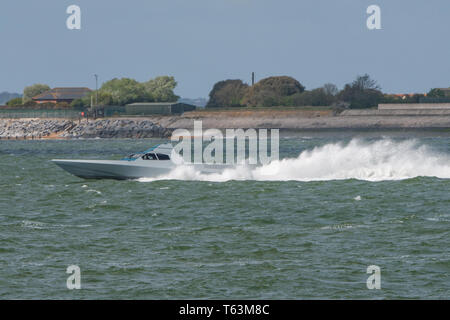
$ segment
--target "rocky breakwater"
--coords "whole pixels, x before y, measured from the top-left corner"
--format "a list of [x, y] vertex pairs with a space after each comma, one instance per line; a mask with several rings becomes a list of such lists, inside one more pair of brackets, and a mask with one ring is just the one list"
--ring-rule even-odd
[[44, 138], [52, 135], [58, 132], [69, 130], [72, 126], [73, 122], [66, 120], [0, 120], [0, 138], [5, 139], [35, 139]]
[[87, 138], [162, 138], [170, 136], [171, 130], [163, 127], [151, 121], [147, 120], [117, 119], [102, 119], [86, 121], [78, 121], [55, 119], [23, 119], [19, 120], [0, 120], [0, 139], [37, 139], [42, 138], [53, 139], [64, 138], [68, 139]]

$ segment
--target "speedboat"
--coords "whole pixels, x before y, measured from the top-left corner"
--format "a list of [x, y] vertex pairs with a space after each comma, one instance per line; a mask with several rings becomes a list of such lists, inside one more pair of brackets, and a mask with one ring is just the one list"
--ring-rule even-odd
[[173, 148], [171, 144], [159, 144], [141, 153], [132, 154], [120, 160], [72, 160], [54, 159], [51, 161], [68, 172], [81, 178], [90, 179], [116, 179], [120, 180], [131, 179], [136, 179], [144, 177], [157, 177], [169, 173], [177, 165], [171, 160], [171, 155]]
[[[178, 164], [173, 161], [172, 156], [173, 146], [169, 143], [157, 145], [143, 152], [132, 154], [120, 160], [75, 160], [53, 159], [54, 163], [66, 171], [81, 178], [88, 179], [115, 179], [120, 180], [146, 178], [156, 178], [164, 175], [176, 168]], [[203, 173], [217, 173], [234, 166], [230, 165], [216, 164], [192, 163], [182, 163], [186, 166], [192, 167], [197, 171]]]

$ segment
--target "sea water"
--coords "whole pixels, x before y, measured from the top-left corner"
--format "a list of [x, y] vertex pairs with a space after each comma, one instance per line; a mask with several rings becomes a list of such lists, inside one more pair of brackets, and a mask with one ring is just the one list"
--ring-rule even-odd
[[[119, 159], [124, 155], [147, 149], [162, 140], [71, 140], [49, 141], [0, 141], [0, 298], [56, 299], [321, 299], [450, 298], [450, 132], [427, 132], [391, 131], [387, 132], [297, 132], [280, 134], [280, 160], [255, 169], [237, 168], [214, 174], [204, 174], [183, 166], [164, 176], [131, 181], [85, 180], [72, 176], [49, 161], [54, 158], [83, 159]], [[66, 268], [72, 265], [80, 267], [80, 290], [68, 290]], [[366, 283], [369, 276], [366, 269], [373, 264], [380, 268], [381, 289], [369, 290]]]

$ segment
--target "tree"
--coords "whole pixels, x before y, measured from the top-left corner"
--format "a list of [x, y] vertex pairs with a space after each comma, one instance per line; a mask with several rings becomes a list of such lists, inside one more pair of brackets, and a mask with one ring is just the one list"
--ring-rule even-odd
[[138, 102], [152, 101], [150, 97], [149, 97], [143, 84], [136, 81], [136, 80], [128, 78], [115, 78], [108, 81], [103, 84], [99, 91], [99, 100], [108, 98], [109, 100], [107, 104], [124, 105], [131, 103]]
[[337, 95], [339, 91], [336, 85], [335, 85], [331, 83], [326, 83], [323, 87], [324, 93], [327, 95], [335, 96]]
[[155, 101], [160, 102], [173, 102], [178, 100], [179, 98], [173, 91], [177, 85], [177, 83], [174, 78], [175, 77], [169, 76], [160, 76], [143, 83], [143, 84], [148, 95], [150, 97]]
[[277, 76], [263, 79], [251, 87], [247, 91], [243, 99], [242, 103], [248, 106], [273, 106], [283, 104], [283, 100], [286, 100], [286, 97], [301, 93], [305, 90], [305, 87], [299, 83], [296, 79], [286, 76]]
[[26, 102], [31, 100], [34, 96], [38, 95], [46, 91], [50, 90], [50, 88], [48, 85], [44, 84], [33, 84], [35, 85], [28, 86], [24, 88], [23, 97], [23, 103], [27, 103]]
[[442, 89], [434, 88], [428, 92], [427, 97], [434, 98], [440, 98], [445, 97], [445, 92], [441, 90]]
[[97, 97], [95, 91], [93, 91], [88, 94], [82, 98], [80, 99], [75, 100], [71, 103], [71, 107], [80, 109], [83, 108], [90, 107], [91, 103], [91, 101], [95, 101], [96, 97], [98, 100], [98, 105], [105, 106], [113, 105], [119, 103], [116, 101], [114, 101], [112, 94], [108, 92], [100, 90], [97, 93]]
[[88, 104], [86, 104], [86, 100], [82, 99], [76, 99], [72, 101], [70, 105], [73, 109], [79, 109], [77, 110], [83, 109], [88, 106], [90, 105]]
[[346, 84], [344, 88], [338, 95], [338, 99], [342, 101], [350, 103], [350, 108], [368, 108], [372, 107], [377, 106], [379, 102], [383, 99], [383, 95], [376, 81], [371, 79], [369, 75], [365, 74], [364, 76], [359, 76], [350, 84]]
[[356, 81], [355, 79], [352, 83], [352, 87], [358, 90], [364, 91], [365, 90], [379, 90], [381, 89], [375, 80], [371, 79], [369, 75], [367, 74], [366, 74], [362, 76], [357, 76]]
[[329, 93], [323, 88], [318, 88], [310, 91], [305, 91], [301, 93], [294, 94], [287, 99], [285, 105], [300, 106], [329, 106], [335, 102], [336, 100], [335, 96]]
[[6, 105], [11, 107], [14, 106], [21, 106], [23, 103], [23, 101], [21, 97], [16, 97], [18, 98], [14, 98], [10, 100], [6, 103]]
[[172, 102], [177, 101], [179, 97], [174, 94], [173, 91], [177, 84], [174, 77], [165, 76], [161, 76], [143, 83], [141, 83], [133, 79], [127, 78], [115, 78], [104, 83], [98, 91], [97, 94], [95, 90], [81, 99], [75, 100], [72, 102], [71, 106], [75, 108], [80, 108], [89, 107], [91, 103], [91, 98], [95, 99], [96, 94], [98, 99], [98, 104], [103, 106], [112, 105], [124, 105], [136, 102], [151, 102], [155, 101], [160, 102]]
[[209, 95], [209, 100], [205, 108], [222, 107], [232, 107], [241, 106], [241, 101], [245, 94], [247, 89], [248, 89], [248, 85], [244, 83], [240, 80], [227, 80], [223, 81], [220, 81], [215, 84]]

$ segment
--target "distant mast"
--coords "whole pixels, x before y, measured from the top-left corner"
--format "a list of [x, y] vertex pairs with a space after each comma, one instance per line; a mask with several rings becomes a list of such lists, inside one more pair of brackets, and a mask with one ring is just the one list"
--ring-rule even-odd
[[98, 103], [98, 75], [96, 74], [94, 74], [94, 76], [96, 80], [96, 84], [95, 99], [95, 104], [97, 107]]

